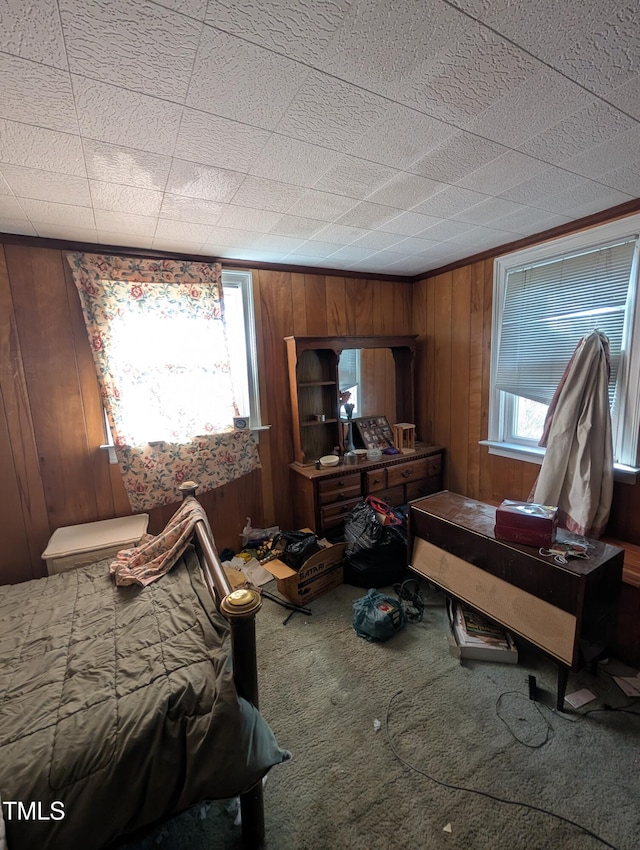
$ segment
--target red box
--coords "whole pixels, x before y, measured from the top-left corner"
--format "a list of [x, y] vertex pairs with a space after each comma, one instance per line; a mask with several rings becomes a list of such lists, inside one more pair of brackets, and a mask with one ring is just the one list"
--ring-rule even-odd
[[504, 500], [496, 511], [496, 524], [494, 530], [495, 538], [524, 545], [548, 548], [555, 539], [558, 521], [558, 508], [532, 503], [509, 500]]

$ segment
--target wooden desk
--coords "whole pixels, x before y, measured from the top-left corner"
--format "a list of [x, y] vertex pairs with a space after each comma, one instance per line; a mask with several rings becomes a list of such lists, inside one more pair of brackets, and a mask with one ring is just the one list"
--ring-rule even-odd
[[[588, 661], [594, 665], [614, 639], [624, 552], [620, 548], [593, 540], [589, 560], [572, 559], [563, 565], [540, 554], [538, 549], [497, 540], [494, 535], [495, 507], [446, 491], [410, 503], [408, 555], [410, 569], [453, 596], [488, 616], [553, 658], [559, 664], [557, 706], [562, 711], [569, 671]], [[579, 539], [561, 528], [557, 537], [562, 540]]]

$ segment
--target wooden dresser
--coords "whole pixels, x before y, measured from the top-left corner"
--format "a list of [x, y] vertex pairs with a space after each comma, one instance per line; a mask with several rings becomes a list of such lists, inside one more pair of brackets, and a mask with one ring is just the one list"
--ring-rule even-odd
[[295, 527], [310, 527], [320, 535], [339, 530], [353, 507], [368, 494], [375, 494], [394, 507], [437, 491], [442, 488], [442, 471], [443, 447], [418, 443], [414, 454], [383, 455], [379, 461], [365, 461], [355, 465], [341, 464], [335, 467], [317, 469], [313, 466], [294, 463], [290, 465]]
[[[539, 549], [498, 540], [494, 537], [495, 507], [446, 491], [412, 502], [409, 515], [409, 565], [411, 569], [448, 593], [488, 616], [544, 652], [559, 664], [557, 706], [562, 711], [569, 669], [577, 669], [583, 662], [594, 662], [607, 650], [614, 638], [624, 553], [622, 549], [599, 541], [591, 541], [589, 560], [571, 559], [563, 565], [541, 554]], [[560, 528], [557, 539], [568, 541], [579, 538]]]

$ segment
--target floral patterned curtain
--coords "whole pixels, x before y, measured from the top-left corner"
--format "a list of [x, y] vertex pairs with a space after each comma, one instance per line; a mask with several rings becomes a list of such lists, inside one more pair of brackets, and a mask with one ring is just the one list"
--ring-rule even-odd
[[249, 432], [233, 431], [233, 417], [237, 415], [226, 339], [220, 263], [211, 264], [74, 253], [67, 256], [80, 297], [103, 402], [114, 440], [115, 449], [132, 510], [139, 511], [178, 500], [178, 485], [184, 480], [194, 479], [202, 492], [235, 479], [259, 467], [257, 448]]

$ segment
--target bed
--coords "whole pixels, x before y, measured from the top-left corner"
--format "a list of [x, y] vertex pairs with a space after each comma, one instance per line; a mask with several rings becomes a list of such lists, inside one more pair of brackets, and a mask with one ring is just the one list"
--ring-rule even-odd
[[199, 802], [240, 796], [244, 847], [261, 847], [264, 839], [262, 780], [271, 767], [288, 759], [258, 709], [255, 640], [255, 617], [261, 597], [253, 590], [231, 591], [205, 523], [197, 522], [192, 543], [169, 573], [146, 587], [117, 587], [109, 573], [109, 561], [0, 589], [0, 792], [8, 850], [50, 850], [75, 847], [98, 850], [123, 836], [171, 816]]

